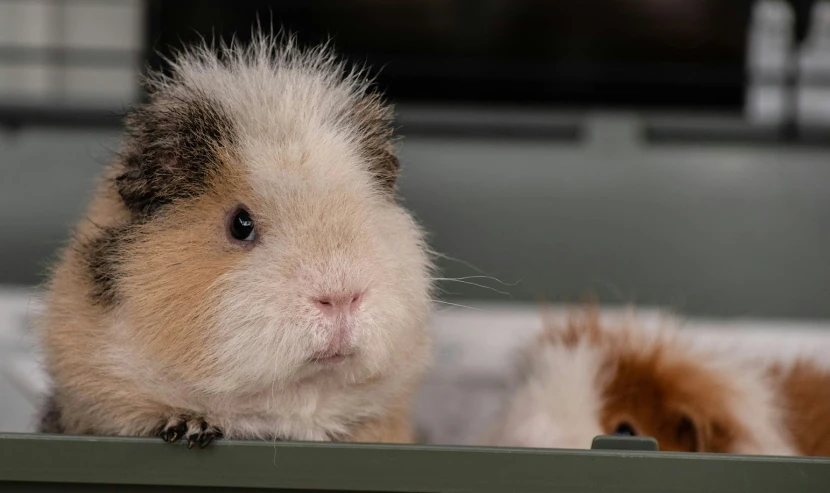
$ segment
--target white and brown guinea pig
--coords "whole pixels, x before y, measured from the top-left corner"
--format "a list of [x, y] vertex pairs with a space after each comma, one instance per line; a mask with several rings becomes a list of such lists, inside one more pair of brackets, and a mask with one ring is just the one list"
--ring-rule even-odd
[[503, 414], [486, 442], [490, 445], [524, 447], [588, 449], [594, 436], [615, 434], [653, 436], [663, 451], [676, 451], [747, 454], [830, 456], [830, 372], [805, 359], [796, 359], [785, 363], [754, 357], [740, 358], [741, 346], [699, 342], [692, 335], [669, 326], [640, 327], [635, 317], [613, 324], [602, 323], [596, 310], [589, 308], [571, 315], [564, 323], [547, 322], [542, 333], [523, 354], [520, 385], [508, 399]]
[[149, 103], [132, 111], [126, 121], [128, 131], [119, 157], [107, 168], [85, 216], [55, 268], [48, 287], [39, 333], [53, 387], [40, 424], [43, 432], [160, 437], [205, 446], [213, 437], [335, 441], [406, 442], [412, 440], [408, 403], [429, 358], [428, 317], [431, 304], [431, 259], [419, 226], [397, 202], [395, 186], [399, 166], [393, 135], [392, 109], [373, 91], [362, 72], [347, 69], [325, 49], [300, 50], [292, 40], [260, 35], [249, 46], [194, 47], [175, 58], [170, 75], [153, 74], [148, 78]]

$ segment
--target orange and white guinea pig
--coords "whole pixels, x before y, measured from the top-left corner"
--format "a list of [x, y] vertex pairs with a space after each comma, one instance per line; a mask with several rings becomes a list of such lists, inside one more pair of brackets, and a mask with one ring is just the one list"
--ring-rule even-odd
[[803, 358], [784, 363], [756, 357], [740, 358], [741, 347], [733, 345], [701, 344], [688, 334], [668, 326], [658, 328], [638, 326], [635, 318], [614, 324], [603, 324], [596, 310], [587, 309], [573, 314], [563, 323], [548, 322], [540, 335], [523, 353], [520, 384], [507, 402], [503, 413], [486, 441], [488, 445], [549, 448], [589, 448], [594, 436], [615, 434], [649, 436], [657, 439], [661, 451], [672, 451], [748, 454], [830, 456], [830, 372]]
[[431, 305], [432, 263], [421, 229], [396, 198], [398, 167], [392, 113], [361, 72], [348, 69], [326, 49], [299, 49], [292, 41], [259, 34], [250, 46], [194, 47], [176, 56], [170, 74], [154, 74], [148, 78], [149, 103], [130, 111], [122, 151], [105, 171], [87, 211], [55, 267], [46, 291], [44, 311], [37, 328], [53, 390], [41, 418], [41, 431], [74, 434], [154, 436], [204, 447], [216, 437], [330, 441], [408, 442], [413, 439], [409, 416], [409, 401], [429, 359], [430, 347], [426, 326]]

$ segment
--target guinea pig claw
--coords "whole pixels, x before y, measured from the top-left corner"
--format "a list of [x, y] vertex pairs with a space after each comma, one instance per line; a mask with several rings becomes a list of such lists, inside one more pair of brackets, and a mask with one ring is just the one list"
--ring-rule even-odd
[[196, 434], [192, 434], [187, 437], [188, 444], [187, 445], [188, 450], [192, 449], [194, 445], [198, 445], [199, 448], [202, 449], [206, 448], [214, 439], [220, 437], [221, 434], [212, 429], [205, 429], [200, 433]]
[[166, 442], [171, 443], [181, 440], [185, 441], [188, 450], [192, 450], [194, 446], [198, 445], [200, 449], [207, 447], [214, 439], [222, 437], [222, 432], [206, 423], [203, 418], [185, 417], [177, 417], [170, 420], [161, 430], [159, 434], [162, 439]]
[[173, 443], [179, 440], [186, 433], [187, 427], [186, 422], [183, 421], [179, 422], [168, 423], [165, 427], [163, 427], [160, 433], [160, 437], [166, 442]]
[[203, 436], [201, 440], [199, 442], [199, 447], [203, 449], [203, 448], [207, 447], [214, 439], [216, 437], [212, 434], [208, 434]]

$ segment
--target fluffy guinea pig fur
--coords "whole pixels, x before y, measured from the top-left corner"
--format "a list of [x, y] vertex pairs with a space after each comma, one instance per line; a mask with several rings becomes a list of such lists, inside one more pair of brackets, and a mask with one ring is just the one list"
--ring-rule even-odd
[[44, 408], [40, 430], [73, 434], [152, 436], [204, 445], [215, 437], [339, 441], [411, 442], [409, 400], [429, 358], [428, 317], [431, 305], [432, 262], [420, 227], [396, 199], [398, 165], [391, 109], [372, 88], [362, 71], [349, 70], [325, 48], [299, 49], [291, 39], [260, 34], [249, 46], [195, 47], [176, 56], [169, 74], [152, 74], [147, 81], [150, 102], [129, 112], [122, 150], [105, 172], [84, 217], [52, 273], [38, 330], [53, 390]]
[[602, 323], [596, 309], [589, 308], [572, 313], [565, 323], [547, 322], [541, 334], [522, 354], [520, 384], [510, 397], [492, 432], [484, 441], [489, 445], [523, 447], [588, 449], [594, 436], [615, 434], [653, 436], [663, 451], [782, 455], [830, 456], [830, 373], [802, 359], [787, 363], [764, 361], [758, 358], [738, 358], [740, 347], [696, 343], [690, 335], [669, 326], [659, 328], [638, 326], [635, 318], [613, 324]]

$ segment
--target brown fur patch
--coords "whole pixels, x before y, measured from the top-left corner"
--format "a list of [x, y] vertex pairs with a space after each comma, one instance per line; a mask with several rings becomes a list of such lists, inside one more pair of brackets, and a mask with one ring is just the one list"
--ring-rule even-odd
[[779, 383], [787, 426], [800, 453], [804, 455], [830, 457], [830, 373], [820, 370], [808, 362], [801, 361], [789, 368], [774, 367], [770, 372]]
[[601, 350], [606, 356], [600, 375], [603, 405], [601, 413], [601, 424], [605, 433], [612, 434], [623, 424], [631, 426], [637, 434], [656, 438], [662, 451], [728, 452], [735, 441], [745, 434], [742, 425], [732, 415], [726, 405], [731, 390], [722, 377], [700, 365], [691, 354], [687, 354], [671, 332], [650, 335], [627, 326], [607, 328], [600, 323], [598, 306], [589, 304], [582, 308], [571, 312], [564, 325], [547, 323], [541, 337], [542, 342], [574, 347], [579, 344], [594, 346]]
[[147, 106], [134, 110], [127, 118], [128, 137], [120, 164], [109, 179], [120, 200], [132, 216], [128, 223], [103, 227], [89, 239], [79, 238], [78, 246], [87, 265], [91, 281], [90, 300], [95, 304], [110, 306], [118, 301], [118, 280], [121, 276], [125, 250], [133, 240], [139, 225], [155, 216], [160, 208], [177, 200], [193, 198], [205, 193], [225, 167], [223, 159], [228, 154], [227, 147], [235, 140], [232, 125], [218, 103], [197, 92], [188, 100], [171, 98], [163, 93], [153, 95], [153, 102]]
[[656, 438], [662, 451], [729, 452], [732, 445], [743, 432], [741, 424], [731, 414], [726, 406], [730, 390], [718, 375], [701, 368], [697, 363], [661, 346], [638, 351], [630, 349], [615, 356], [611, 363], [614, 367], [614, 376], [603, 391], [604, 403], [601, 421], [606, 432], [612, 434], [620, 424], [626, 423], [633, 427], [637, 434]]
[[217, 196], [211, 194], [193, 200], [188, 208], [171, 211], [142, 226], [140, 239], [133, 244], [121, 264], [125, 274], [120, 284], [125, 292], [132, 293], [126, 310], [135, 327], [136, 336], [143, 340], [141, 345], [153, 354], [153, 358], [164, 367], [173, 369], [189, 381], [197, 381], [213, 374], [212, 360], [219, 355], [212, 350], [218, 344], [209, 342], [204, 327], [213, 325], [211, 320], [220, 293], [212, 289], [217, 279], [231, 269], [245, 252], [227, 245], [222, 219], [228, 206]]

